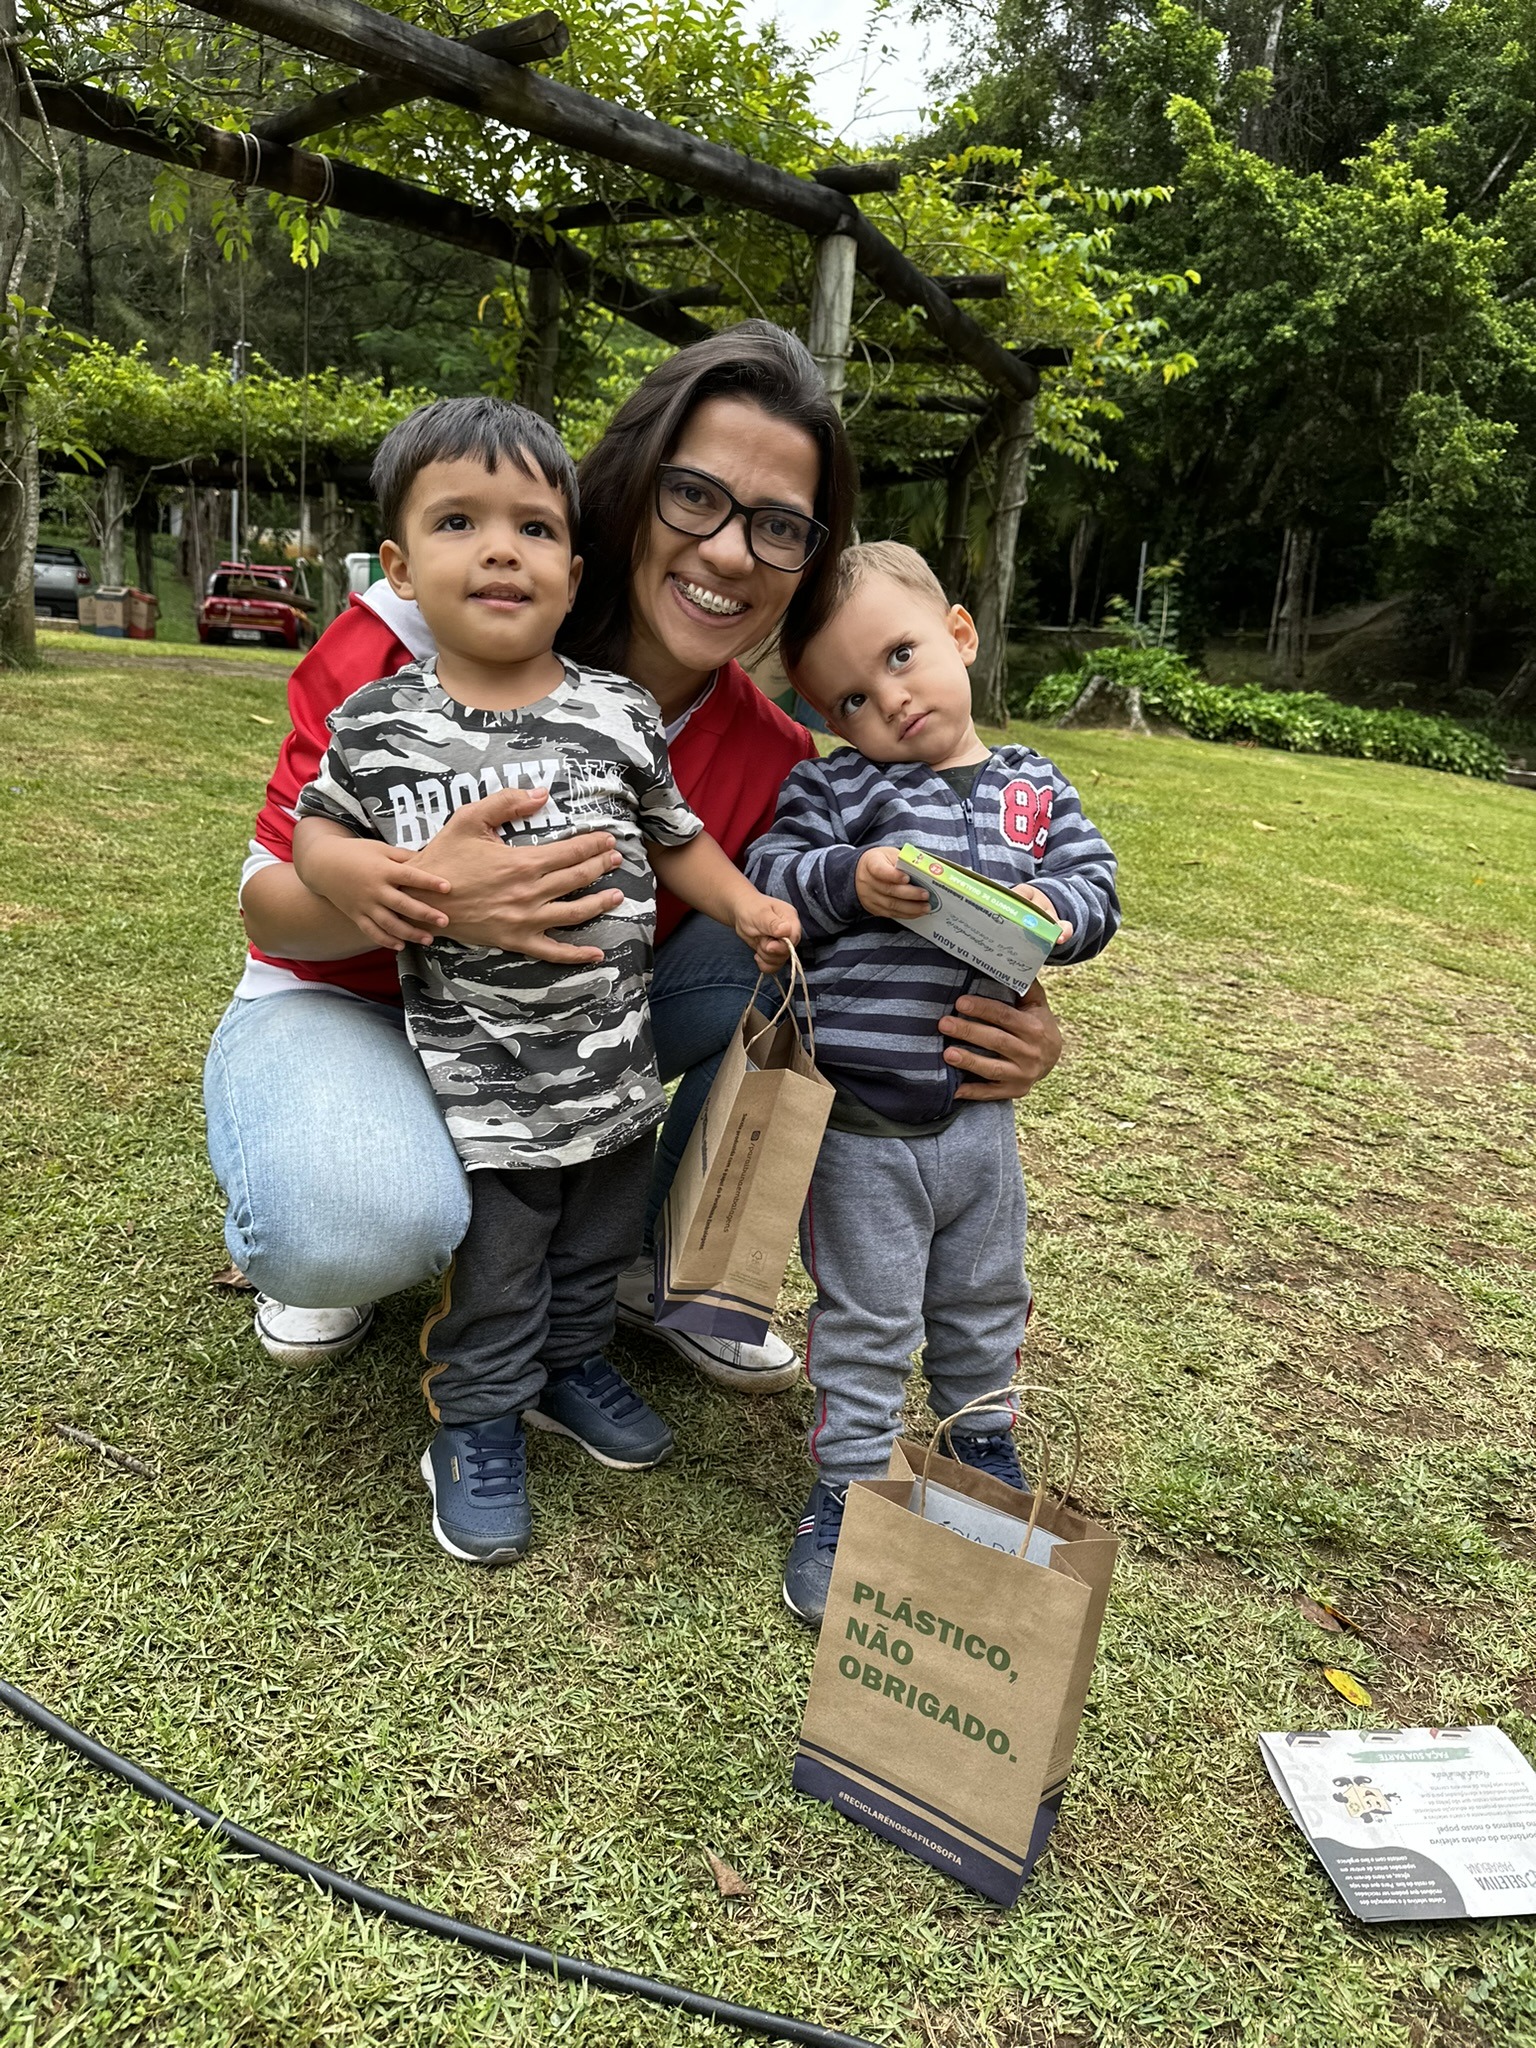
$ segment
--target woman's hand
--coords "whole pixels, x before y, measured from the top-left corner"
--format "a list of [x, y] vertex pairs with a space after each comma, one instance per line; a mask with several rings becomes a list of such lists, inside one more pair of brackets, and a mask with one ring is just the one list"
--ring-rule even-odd
[[960, 997], [956, 1007], [961, 1014], [941, 1018], [938, 1029], [954, 1041], [943, 1055], [947, 1063], [977, 1077], [963, 1083], [956, 1091], [961, 1100], [1019, 1099], [1050, 1072], [1060, 1058], [1063, 1044], [1060, 1028], [1037, 981], [1016, 1006], [976, 996]]
[[621, 890], [604, 890], [569, 902], [562, 900], [597, 883], [621, 864], [612, 833], [591, 832], [560, 841], [523, 847], [507, 844], [500, 835], [503, 825], [534, 815], [547, 802], [548, 790], [504, 790], [457, 809], [427, 847], [410, 856], [407, 866], [443, 879], [449, 886], [447, 936], [462, 943], [511, 951], [561, 964], [595, 964], [604, 958], [601, 948], [563, 943], [550, 936], [552, 929], [588, 922], [624, 901]]

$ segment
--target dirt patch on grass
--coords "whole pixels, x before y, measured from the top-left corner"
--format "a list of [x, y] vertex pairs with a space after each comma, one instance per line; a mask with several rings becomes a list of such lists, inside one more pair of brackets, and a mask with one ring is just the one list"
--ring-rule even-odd
[[61, 922], [61, 912], [39, 906], [16, 904], [0, 901], [0, 932], [29, 927], [50, 925]]

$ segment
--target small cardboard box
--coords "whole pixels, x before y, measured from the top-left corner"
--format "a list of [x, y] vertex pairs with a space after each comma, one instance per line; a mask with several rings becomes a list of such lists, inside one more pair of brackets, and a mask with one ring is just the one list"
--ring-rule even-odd
[[900, 849], [899, 859], [910, 878], [929, 893], [930, 911], [904, 924], [968, 965], [1021, 995], [1031, 986], [1061, 934], [1061, 926], [1042, 915], [1008, 889], [958, 864], [947, 862], [908, 843]]
[[156, 635], [156, 619], [159, 603], [155, 595], [134, 588], [128, 592], [128, 614], [127, 637], [138, 639], [154, 639]]
[[130, 591], [126, 586], [98, 586], [94, 594], [95, 630], [98, 636], [125, 638], [128, 632]]
[[96, 626], [96, 598], [92, 591], [82, 591], [78, 598], [78, 623], [81, 631], [94, 633]]

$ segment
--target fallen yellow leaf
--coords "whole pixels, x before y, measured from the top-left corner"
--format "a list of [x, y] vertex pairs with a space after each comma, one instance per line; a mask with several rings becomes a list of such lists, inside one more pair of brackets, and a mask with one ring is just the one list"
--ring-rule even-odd
[[1354, 1706], [1364, 1708], [1372, 1705], [1372, 1696], [1362, 1682], [1351, 1673], [1334, 1667], [1322, 1666], [1322, 1676], [1338, 1694]]
[[249, 714], [251, 721], [266, 726], [272, 726], [275, 722], [272, 718], [264, 717], [257, 714]]
[[1278, 828], [1269, 824], [1256, 820], [1251, 820], [1253, 828], [1265, 832], [1275, 832]]

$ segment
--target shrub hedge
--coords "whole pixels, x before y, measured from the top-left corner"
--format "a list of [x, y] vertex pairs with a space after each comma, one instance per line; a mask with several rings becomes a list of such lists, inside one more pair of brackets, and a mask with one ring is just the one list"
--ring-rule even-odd
[[1094, 673], [1140, 692], [1144, 713], [1179, 726], [1196, 738], [1214, 741], [1244, 740], [1277, 749], [1381, 760], [1495, 780], [1504, 778], [1506, 751], [1487, 736], [1450, 718], [1397, 709], [1372, 710], [1344, 704], [1320, 693], [1271, 691], [1250, 685], [1222, 686], [1205, 681], [1185, 660], [1168, 650], [1121, 647], [1089, 652], [1074, 668], [1044, 676], [1017, 706], [1020, 716], [1037, 720], [1055, 719], [1072, 707]]

